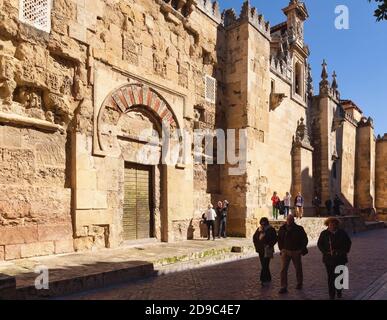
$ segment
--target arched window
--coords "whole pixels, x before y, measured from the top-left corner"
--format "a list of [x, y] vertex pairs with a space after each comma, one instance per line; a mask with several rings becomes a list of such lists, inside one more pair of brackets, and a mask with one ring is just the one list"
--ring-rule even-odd
[[295, 65], [294, 79], [295, 93], [302, 97], [303, 95], [303, 77], [302, 66], [298, 61]]

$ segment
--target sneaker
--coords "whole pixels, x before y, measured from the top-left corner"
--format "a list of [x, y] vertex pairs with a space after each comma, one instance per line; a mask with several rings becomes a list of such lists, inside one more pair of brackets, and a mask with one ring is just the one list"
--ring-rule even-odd
[[288, 293], [287, 288], [282, 288], [279, 290], [279, 294], [284, 294]]
[[303, 286], [302, 284], [298, 284], [296, 287], [297, 290], [302, 290]]

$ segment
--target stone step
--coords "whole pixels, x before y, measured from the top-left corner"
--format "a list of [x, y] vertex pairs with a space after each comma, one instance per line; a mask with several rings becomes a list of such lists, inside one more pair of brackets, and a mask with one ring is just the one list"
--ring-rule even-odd
[[[29, 266], [24, 273], [20, 273], [13, 277], [4, 278], [3, 284], [8, 283], [7, 290], [0, 290], [0, 295], [0, 299], [41, 299], [64, 296], [105, 287], [125, 282], [134, 281], [167, 273], [196, 268], [202, 266], [236, 260], [246, 256], [255, 254], [253, 244], [249, 240], [239, 241], [231, 239], [217, 245], [218, 241], [208, 243], [204, 241], [205, 246], [183, 252], [175, 251], [161, 258], [157, 256], [148, 261], [128, 261], [128, 256], [121, 258], [117, 255], [114, 259], [102, 257], [92, 262], [88, 259], [76, 260], [71, 260], [72, 254], [68, 258], [62, 257], [66, 262], [65, 266], [59, 262], [56, 266], [49, 269], [49, 290], [36, 290], [34, 283], [38, 274], [34, 273], [34, 269]], [[157, 246], [147, 244], [141, 247], [135, 246], [140, 251], [154, 251]], [[23, 265], [28, 266], [28, 260]], [[139, 255], [136, 260], [141, 260]], [[0, 289], [2, 283], [0, 277]]]
[[382, 221], [374, 221], [370, 222], [365, 222], [367, 231], [374, 230], [382, 229], [387, 227], [386, 223]]
[[[33, 299], [41, 299], [58, 296], [105, 287], [105, 286], [117, 284], [122, 282], [145, 278], [155, 274], [154, 268], [152, 263], [142, 262], [129, 262], [125, 265], [124, 263], [113, 267], [108, 270], [104, 269], [100, 270], [91, 267], [89, 273], [87, 270], [81, 271], [74, 270], [74, 274], [68, 274], [64, 277], [60, 277], [60, 270], [54, 270], [50, 271], [51, 278], [49, 280], [49, 289], [45, 290], [39, 290], [33, 285], [17, 286], [15, 281], [13, 290], [4, 291], [0, 290], [0, 299], [16, 299], [20, 300]], [[37, 274], [26, 275], [26, 277], [30, 276], [33, 280], [28, 283], [34, 283], [33, 279], [39, 275]]]

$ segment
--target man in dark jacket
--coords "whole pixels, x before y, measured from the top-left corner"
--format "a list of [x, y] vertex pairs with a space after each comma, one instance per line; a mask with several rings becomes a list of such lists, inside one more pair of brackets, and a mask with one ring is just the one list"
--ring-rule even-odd
[[289, 215], [286, 223], [280, 229], [278, 233], [278, 245], [281, 252], [282, 267], [281, 270], [281, 287], [280, 294], [287, 293], [288, 281], [288, 272], [290, 261], [292, 261], [296, 270], [297, 285], [296, 289], [301, 290], [303, 286], [302, 255], [306, 255], [307, 253], [308, 238], [303, 227], [296, 224], [295, 223], [293, 215]]
[[328, 228], [321, 233], [318, 242], [318, 247], [323, 255], [323, 263], [325, 264], [328, 276], [328, 286], [330, 299], [335, 299], [337, 293], [338, 298], [342, 298], [342, 290], [336, 289], [335, 284], [336, 275], [335, 270], [338, 266], [343, 266], [347, 264], [348, 260], [347, 255], [351, 248], [351, 241], [347, 233], [343, 230], [339, 228], [340, 221], [335, 218], [330, 218], [326, 220], [325, 224]]
[[262, 218], [260, 221], [260, 226], [255, 233], [253, 237], [253, 240], [256, 251], [259, 255], [260, 260], [261, 264], [261, 269], [260, 280], [263, 287], [266, 283], [272, 281], [269, 265], [270, 267], [270, 261], [273, 257], [274, 251], [274, 246], [277, 242], [277, 234], [275, 229], [269, 224], [269, 220], [266, 218]]

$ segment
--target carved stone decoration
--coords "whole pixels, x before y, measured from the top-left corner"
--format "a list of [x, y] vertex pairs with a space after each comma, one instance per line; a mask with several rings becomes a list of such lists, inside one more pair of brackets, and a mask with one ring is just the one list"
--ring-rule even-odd
[[166, 77], [166, 72], [167, 68], [166, 61], [158, 56], [155, 52], [153, 55], [153, 66], [155, 73], [164, 78]]
[[275, 110], [282, 104], [283, 100], [287, 97], [285, 94], [281, 93], [282, 94], [275, 93], [271, 93], [270, 96], [270, 110], [274, 111]]
[[313, 146], [312, 148], [308, 130], [308, 126], [304, 123], [305, 119], [301, 118], [298, 122], [298, 126], [297, 127], [295, 136], [293, 140], [293, 147], [303, 147], [310, 150], [313, 150]]
[[[111, 143], [105, 143], [103, 136], [114, 133], [114, 127], [122, 116], [134, 109], [140, 107], [144, 107], [153, 115], [160, 120], [160, 126], [162, 123], [164, 127], [172, 132], [179, 127], [175, 114], [167, 102], [157, 91], [142, 84], [127, 84], [115, 90], [115, 91], [105, 99], [98, 114], [97, 123], [97, 135], [99, 148], [103, 153], [109, 150]], [[113, 111], [115, 120], [111, 121], [106, 121], [109, 117], [109, 110]]]
[[257, 189], [258, 195], [258, 206], [260, 207], [264, 207], [266, 204], [268, 196], [268, 189], [269, 187], [268, 182], [268, 178], [264, 176], [261, 176], [261, 172], [259, 171], [257, 180], [258, 190]]

